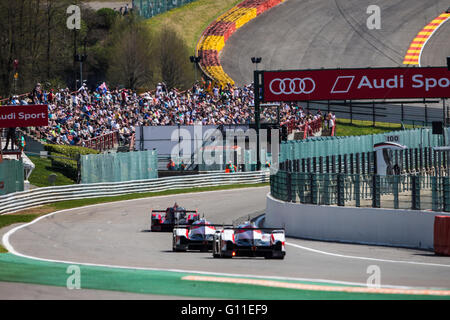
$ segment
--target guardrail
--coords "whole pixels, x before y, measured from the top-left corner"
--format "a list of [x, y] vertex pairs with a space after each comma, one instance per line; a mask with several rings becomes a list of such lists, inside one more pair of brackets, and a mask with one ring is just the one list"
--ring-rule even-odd
[[158, 179], [127, 181], [128, 182], [115, 182], [88, 184], [81, 184], [39, 188], [28, 191], [18, 192], [10, 194], [4, 196], [0, 196], [0, 214], [11, 213], [21, 210], [46, 204], [60, 201], [122, 195], [134, 193], [154, 192], [178, 189], [184, 189], [196, 187], [202, 187], [237, 184], [249, 184], [270, 182], [270, 171], [259, 171], [257, 172], [229, 173], [219, 173], [189, 176], [160, 178]]
[[285, 122], [280, 125], [282, 126], [286, 126], [287, 128], [287, 133], [290, 134], [295, 130], [298, 130], [305, 133], [304, 134], [303, 139], [305, 139], [309, 136], [311, 136], [315, 133], [319, 132], [323, 125], [323, 122], [321, 118], [314, 120], [310, 122], [307, 122], [303, 124], [300, 124], [300, 121], [294, 119], [285, 121]]
[[118, 135], [119, 135], [118, 131], [113, 131], [115, 132], [108, 133], [91, 139], [87, 141], [83, 142], [83, 146], [89, 148], [94, 149], [99, 151], [103, 151], [107, 150], [112, 149], [117, 145], [118, 145], [119, 141]]

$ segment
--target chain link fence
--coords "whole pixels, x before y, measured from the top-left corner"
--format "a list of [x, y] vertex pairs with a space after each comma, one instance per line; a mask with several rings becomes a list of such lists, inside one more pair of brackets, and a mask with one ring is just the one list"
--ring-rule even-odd
[[10, 160], [4, 159], [0, 163], [0, 195], [3, 195], [20, 191], [24, 191], [24, 165], [22, 159], [18, 160]]
[[159, 14], [163, 13], [174, 8], [176, 8], [195, 1], [197, 0], [133, 0], [133, 8], [143, 17], [147, 19]]
[[81, 183], [115, 182], [136, 180], [153, 179], [158, 178], [158, 158], [156, 150], [152, 150], [148, 151], [142, 151], [118, 153], [92, 154], [81, 156]]
[[271, 193], [273, 197], [282, 201], [306, 204], [383, 208], [442, 211], [450, 212], [450, 176], [414, 175], [410, 174], [385, 176], [373, 174], [318, 173], [312, 173], [280, 171], [272, 174], [270, 178]]
[[444, 135], [436, 134], [432, 134], [432, 129], [424, 128], [417, 129], [403, 130], [371, 135], [338, 137], [316, 137], [298, 141], [296, 140], [283, 142], [280, 147], [280, 162], [305, 158], [315, 158], [350, 154], [363, 153], [372, 151], [375, 144], [382, 142], [389, 141], [401, 144], [410, 149], [426, 148], [446, 145], [445, 141], [449, 141], [449, 132], [450, 128], [445, 128]]

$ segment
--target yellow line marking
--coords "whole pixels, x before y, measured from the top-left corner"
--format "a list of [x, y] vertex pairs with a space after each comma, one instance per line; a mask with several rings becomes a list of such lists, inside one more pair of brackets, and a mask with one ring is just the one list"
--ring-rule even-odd
[[450, 296], [450, 290], [411, 289], [378, 288], [364, 287], [331, 286], [319, 285], [312, 285], [297, 283], [292, 283], [269, 280], [238, 278], [231, 278], [211, 276], [196, 276], [192, 275], [182, 277], [182, 280], [194, 281], [213, 282], [225, 283], [242, 284], [271, 287], [301, 290], [318, 291], [340, 292], [355, 293], [391, 294], [418, 295], [427, 295]]

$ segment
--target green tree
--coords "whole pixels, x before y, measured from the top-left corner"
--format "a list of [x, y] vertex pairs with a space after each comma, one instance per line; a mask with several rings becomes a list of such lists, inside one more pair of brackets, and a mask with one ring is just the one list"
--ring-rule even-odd
[[134, 90], [140, 87], [148, 86], [152, 78], [153, 74], [152, 45], [154, 41], [146, 26], [142, 22], [139, 17], [133, 14], [129, 14], [116, 20], [112, 33], [109, 48], [109, 66], [107, 76], [110, 83], [114, 85], [121, 85]]
[[170, 88], [187, 88], [192, 83], [194, 78], [192, 66], [189, 60], [189, 50], [183, 40], [174, 30], [165, 25], [158, 36], [156, 52], [156, 57], [157, 57], [161, 80]]

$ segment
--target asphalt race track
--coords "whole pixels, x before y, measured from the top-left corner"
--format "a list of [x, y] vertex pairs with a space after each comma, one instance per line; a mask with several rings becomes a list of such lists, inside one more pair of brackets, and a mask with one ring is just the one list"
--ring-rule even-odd
[[[403, 67], [403, 60], [412, 40], [421, 29], [449, 7], [448, 1], [442, 0], [386, 0], [382, 1], [364, 0], [289, 0], [271, 9], [242, 27], [229, 38], [221, 54], [221, 63], [226, 73], [239, 85], [252, 84], [255, 65], [251, 62], [250, 57], [262, 57], [262, 61], [258, 66], [258, 70], [285, 70], [327, 68]], [[433, 36], [428, 43], [422, 57], [422, 65], [446, 66], [445, 56], [450, 55], [448, 37], [450, 28], [448, 20]], [[434, 104], [428, 103], [426, 111], [423, 104], [405, 104], [403, 112], [407, 123], [414, 121], [442, 121], [442, 102]], [[381, 108], [376, 111], [376, 121], [399, 123], [402, 119], [402, 111], [400, 105], [376, 105]], [[369, 16], [366, 12], [368, 5], [378, 5], [381, 10], [381, 29], [368, 30], [367, 21]], [[372, 120], [372, 110], [353, 106], [354, 120]], [[343, 107], [333, 106], [330, 110], [335, 112], [337, 117], [349, 118], [349, 114], [339, 112]], [[311, 110], [326, 109], [325, 105], [309, 105]], [[358, 115], [359, 112], [371, 115]]]
[[445, 66], [446, 58], [450, 56], [450, 43], [449, 39], [450, 35], [450, 22], [447, 21], [435, 32], [428, 42], [422, 54], [421, 66]]
[[[263, 212], [265, 207], [265, 197], [268, 191], [267, 187], [256, 188], [150, 198], [117, 203], [105, 204], [58, 213], [45, 218], [12, 234], [9, 240], [16, 251], [22, 254], [45, 259], [116, 266], [124, 266], [146, 268], [171, 269], [232, 274], [317, 280], [324, 280], [365, 284], [368, 278], [367, 269], [369, 265], [377, 265], [381, 271], [381, 285], [432, 288], [450, 288], [450, 260], [446, 257], [435, 256], [433, 252], [395, 248], [322, 242], [297, 239], [288, 239], [287, 254], [285, 260], [266, 260], [258, 258], [212, 259], [211, 253], [188, 252], [184, 253], [174, 253], [171, 249], [171, 233], [160, 233], [148, 232], [150, 208], [164, 208], [176, 201], [187, 208], [197, 208], [213, 223], [230, 223], [235, 219]], [[31, 291], [25, 289], [26, 284], [8, 289], [13, 291], [18, 290], [25, 297], [36, 292], [34, 284]], [[102, 291], [94, 292], [87, 296], [102, 297]], [[51, 288], [44, 292], [46, 297], [51, 296]], [[0, 290], [0, 299], [6, 293]], [[58, 288], [53, 293], [58, 297]]]

